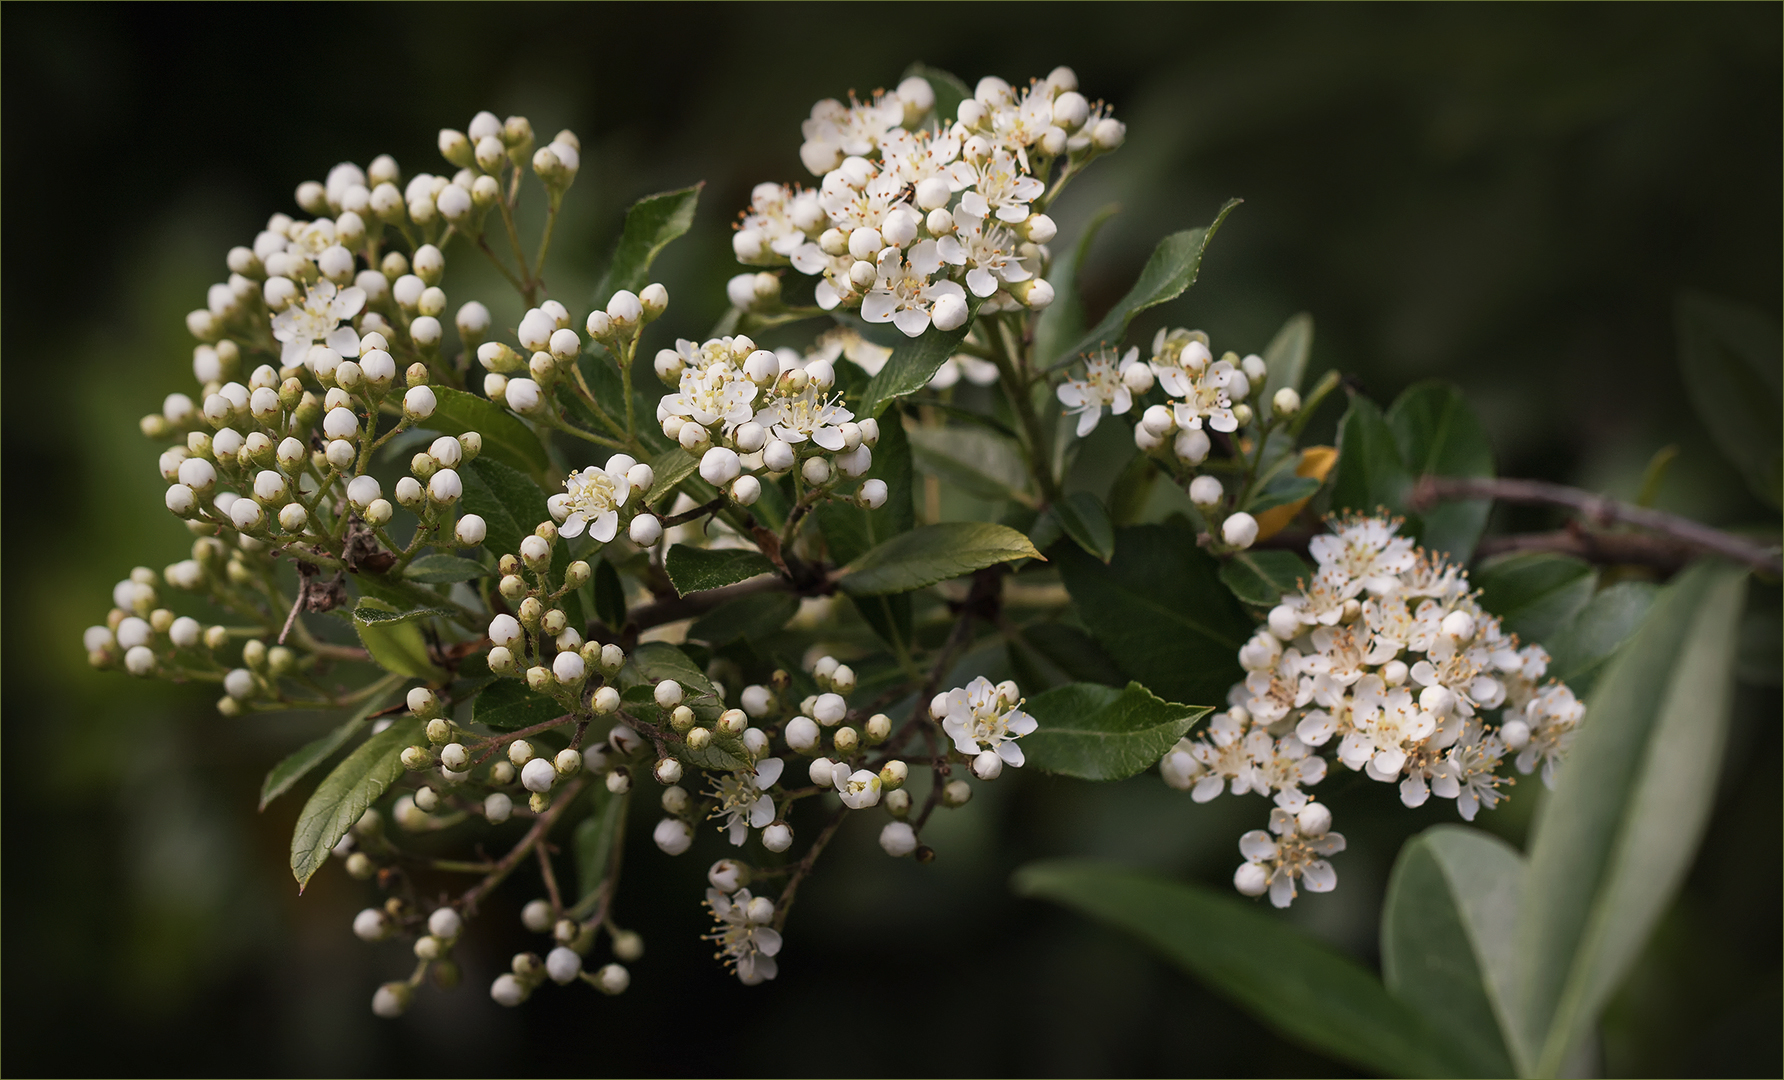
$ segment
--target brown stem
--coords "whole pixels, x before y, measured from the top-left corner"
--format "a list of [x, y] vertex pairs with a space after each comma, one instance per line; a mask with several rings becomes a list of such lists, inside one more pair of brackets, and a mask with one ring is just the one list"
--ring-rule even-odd
[[676, 515], [660, 518], [660, 524], [666, 529], [673, 526], [680, 525], [711, 513], [715, 513], [723, 508], [727, 501], [724, 495], [720, 495], [707, 503]]
[[493, 738], [480, 748], [482, 752], [472, 764], [477, 765], [488, 759], [499, 747], [530, 735], [539, 733], [560, 726], [574, 718], [574, 714], [565, 714], [552, 720], [537, 724]]
[[539, 816], [535, 824], [515, 847], [500, 859], [486, 878], [465, 892], [457, 905], [468, 913], [474, 912], [478, 902], [504, 880], [545, 836], [576, 798], [585, 782], [585, 778], [579, 777], [572, 780], [561, 789], [548, 809]]
[[846, 807], [839, 807], [803, 857], [793, 870], [776, 903], [776, 910], [773, 926], [777, 932], [783, 928], [798, 888], [831, 838], [836, 832], [849, 811]]
[[1668, 536], [1686, 549], [1722, 556], [1772, 576], [1784, 576], [1784, 564], [1776, 547], [1767, 547], [1675, 514], [1645, 508], [1586, 491], [1544, 481], [1517, 479], [1460, 478], [1425, 476], [1416, 484], [1409, 504], [1416, 510], [1425, 508], [1439, 501], [1483, 498], [1511, 502], [1554, 506], [1575, 511], [1589, 522], [1602, 528], [1620, 524], [1632, 525]]
[[1669, 537], [1632, 533], [1610, 533], [1589, 531], [1571, 522], [1567, 528], [1553, 532], [1484, 538], [1477, 547], [1476, 554], [1483, 557], [1512, 553], [1549, 552], [1570, 555], [1598, 564], [1648, 566], [1669, 575], [1683, 568], [1697, 553], [1695, 548]]
[[540, 866], [541, 875], [546, 887], [554, 918], [561, 917], [564, 907], [546, 843], [540, 843], [533, 848]]

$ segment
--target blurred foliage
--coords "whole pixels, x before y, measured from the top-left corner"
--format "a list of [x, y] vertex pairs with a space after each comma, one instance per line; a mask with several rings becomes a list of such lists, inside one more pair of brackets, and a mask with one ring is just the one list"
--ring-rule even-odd
[[[1245, 198], [1209, 249], [1194, 291], [1135, 320], [1137, 338], [1168, 322], [1203, 327], [1221, 348], [1261, 349], [1288, 314], [1308, 309], [1319, 323], [1310, 374], [1341, 368], [1383, 402], [1424, 377], [1456, 381], [1483, 420], [1502, 475], [1552, 478], [1633, 498], [1656, 448], [1679, 445], [1656, 505], [1730, 526], [1765, 512], [1693, 414], [1678, 369], [1673, 300], [1687, 289], [1779, 312], [1780, 14], [1778, 6], [1079, 6], [868, 9], [756, 5], [701, 10], [550, 6], [181, 8], [11, 6], [5, 12], [6, 357], [7, 666], [5, 763], [7, 1072], [455, 1072], [468, 1071], [833, 1072], [839, 1059], [800, 1054], [787, 1038], [818, 1026], [911, 1024], [908, 1038], [863, 1040], [858, 1072], [1343, 1074], [1344, 1068], [1296, 1048], [1119, 936], [1008, 892], [1008, 871], [1038, 856], [1094, 855], [1222, 886], [1254, 806], [1232, 799], [1198, 807], [1151, 776], [1109, 787], [1027, 774], [981, 791], [975, 815], [938, 818], [933, 866], [884, 859], [866, 829], [838, 840], [835, 870], [810, 882], [780, 980], [750, 991], [707, 962], [696, 895], [714, 844], [671, 862], [639, 850], [627, 922], [650, 947], [623, 998], [547, 993], [518, 1013], [494, 1008], [480, 989], [520, 943], [524, 883], [500, 893], [460, 992], [424, 995], [400, 1024], [372, 1018], [365, 990], [407, 963], [348, 932], [365, 887], [325, 871], [299, 902], [284, 865], [296, 800], [252, 814], [263, 773], [286, 749], [327, 730], [322, 717], [223, 722], [204, 693], [90, 673], [78, 642], [134, 559], [158, 566], [182, 556], [190, 537], [163, 516], [151, 455], [134, 426], [190, 369], [182, 317], [224, 273], [221, 256], [336, 160], [390, 151], [410, 170], [434, 167], [434, 131], [486, 107], [581, 133], [585, 163], [560, 231], [556, 294], [586, 299], [625, 209], [639, 194], [707, 181], [703, 211], [659, 264], [681, 333], [698, 334], [720, 314], [730, 260], [727, 215], [760, 179], [797, 179], [798, 125], [815, 99], [890, 84], [916, 58], [962, 74], [1026, 77], [1065, 62], [1129, 124], [1129, 144], [1071, 188], [1055, 215], [1070, 238], [1105, 204], [1120, 203], [1077, 269], [1094, 320], [1126, 290], [1160, 234], [1206, 223], [1229, 195]], [[1756, 587], [1746, 652], [1715, 817], [1688, 884], [1606, 1019], [1601, 1065], [1609, 1075], [1774, 1074], [1780, 1065], [1778, 589]], [[1407, 813], [1353, 776], [1329, 792], [1352, 840], [1343, 890], [1292, 910], [1290, 919], [1370, 966], [1387, 871], [1404, 837], [1447, 816], [1447, 806]], [[1529, 784], [1487, 826], [1519, 842], [1535, 801]], [[1548, 510], [1496, 511], [1495, 528], [1552, 527]], [[292, 63], [285, 43], [314, 35], [332, 44]], [[1328, 442], [1336, 408], [1311, 430]]]

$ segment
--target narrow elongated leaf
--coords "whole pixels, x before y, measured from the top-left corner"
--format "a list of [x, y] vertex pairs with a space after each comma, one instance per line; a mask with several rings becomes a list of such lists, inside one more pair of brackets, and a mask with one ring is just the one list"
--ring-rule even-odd
[[1579, 733], [1534, 824], [1519, 936], [1526, 1027], [1536, 1034], [1535, 1073], [1552, 1076], [1563, 1067], [1644, 945], [1689, 867], [1713, 803], [1727, 725], [1736, 639], [1746, 584], [1746, 573], [1725, 564], [1706, 562], [1692, 566], [1661, 591], [1645, 620], [1599, 681]]
[[679, 446], [674, 446], [656, 456], [651, 462], [654, 479], [653, 485], [643, 501], [654, 506], [665, 498], [682, 482], [695, 472], [699, 464], [698, 459]]
[[1005, 500], [1033, 503], [1025, 491], [1030, 476], [1020, 448], [1012, 439], [981, 427], [952, 426], [948, 427], [917, 427], [908, 434], [915, 466], [978, 498], [994, 501]]
[[1016, 872], [1012, 886], [1021, 895], [1051, 900], [1131, 934], [1289, 1039], [1369, 1071], [1411, 1077], [1468, 1075], [1468, 1067], [1441, 1033], [1432, 1030], [1420, 1015], [1393, 998], [1370, 971], [1253, 905], [1194, 886], [1169, 882], [1105, 864], [1079, 861], [1052, 861], [1031, 864]]
[[481, 692], [476, 698], [473, 707], [473, 721], [500, 731], [514, 731], [549, 721], [566, 715], [566, 710], [559, 702], [547, 696], [533, 692], [520, 679], [500, 679]]
[[1160, 699], [1139, 684], [1131, 682], [1123, 689], [1091, 683], [1073, 683], [1053, 689], [1027, 701], [1023, 708], [1039, 722], [1036, 730], [1019, 740], [1028, 764], [1047, 772], [1089, 780], [1122, 780], [1146, 770], [1158, 761], [1210, 708], [1171, 703]]
[[[616, 851], [623, 836], [625, 819], [629, 801], [629, 792], [616, 795], [607, 791], [604, 785], [593, 785], [588, 796], [592, 805], [591, 813], [578, 824], [573, 837], [578, 889], [581, 899], [576, 906], [582, 918], [592, 913], [596, 892], [609, 875], [614, 865]], [[582, 910], [584, 904], [591, 905], [586, 911]]]
[[306, 775], [362, 731], [367, 717], [383, 708], [390, 692], [401, 680], [401, 676], [391, 675], [380, 681], [380, 688], [367, 697], [359, 710], [349, 719], [328, 733], [307, 744], [278, 763], [263, 780], [258, 809], [264, 810], [269, 803], [289, 790]]
[[1281, 603], [1283, 595], [1296, 592], [1302, 582], [1312, 579], [1312, 569], [1294, 551], [1254, 550], [1241, 551], [1221, 565], [1219, 577], [1239, 600], [1259, 608], [1272, 608]]
[[1657, 586], [1643, 582], [1619, 582], [1599, 592], [1561, 629], [1545, 644], [1552, 655], [1547, 674], [1566, 683], [1583, 697], [1590, 694], [1602, 669], [1641, 624], [1657, 595]]
[[445, 672], [433, 663], [425, 640], [415, 618], [445, 614], [439, 609], [426, 609], [411, 613], [400, 613], [392, 604], [367, 595], [361, 598], [353, 613], [353, 623], [362, 643], [374, 661], [391, 673], [433, 681], [443, 677]]
[[[1402, 460], [1391, 429], [1374, 403], [1359, 395], [1352, 398], [1349, 408], [1338, 424], [1338, 459], [1331, 489], [1332, 509], [1349, 509], [1371, 515], [1383, 508], [1391, 512], [1403, 512], [1412, 480]], [[1409, 516], [1408, 526], [1415, 524]]]
[[624, 289], [636, 293], [650, 282], [650, 268], [655, 258], [667, 244], [686, 233], [693, 221], [699, 197], [704, 185], [704, 181], [691, 187], [650, 195], [640, 199], [628, 209], [623, 229], [608, 268], [595, 291], [594, 302], [603, 307], [614, 292]]
[[1278, 331], [1266, 348], [1262, 357], [1267, 367], [1266, 385], [1258, 403], [1263, 416], [1268, 419], [1273, 413], [1275, 394], [1285, 388], [1300, 391], [1310, 356], [1314, 333], [1313, 317], [1309, 313], [1303, 312], [1290, 317]]
[[1076, 492], [1051, 507], [1063, 531], [1086, 552], [1108, 564], [1114, 554], [1115, 539], [1114, 528], [1107, 510], [1095, 496], [1087, 492]]
[[1245, 676], [1237, 661], [1237, 651], [1252, 631], [1252, 622], [1219, 578], [1218, 562], [1197, 546], [1193, 532], [1186, 525], [1173, 524], [1128, 527], [1116, 531], [1116, 557], [1106, 565], [1066, 544], [1053, 547], [1063, 580], [1087, 628], [1127, 675], [1167, 700], [1182, 702], [1223, 702], [1228, 688]]
[[1549, 642], [1593, 597], [1598, 576], [1590, 564], [1572, 557], [1547, 553], [1520, 553], [1494, 560], [1471, 575], [1472, 583], [1481, 589], [1481, 605], [1503, 620], [1505, 629], [1518, 635], [1527, 642]]
[[705, 549], [682, 545], [673, 545], [665, 558], [665, 568], [679, 595], [685, 596], [693, 592], [717, 588], [775, 571], [773, 563], [758, 551], [743, 549]]
[[290, 865], [301, 892], [345, 833], [405, 770], [400, 758], [403, 749], [423, 739], [423, 724], [415, 718], [403, 717], [381, 732], [370, 737], [330, 772], [311, 796], [300, 813], [292, 840]]
[[1231, 211], [1241, 200], [1233, 199], [1225, 203], [1210, 226], [1170, 234], [1157, 245], [1131, 289], [1095, 326], [1059, 357], [1057, 363], [1068, 363], [1080, 355], [1104, 347], [1116, 347], [1121, 343], [1133, 318], [1142, 311], [1180, 296], [1194, 283], [1207, 245]]
[[[872, 511], [840, 501], [827, 501], [819, 505], [816, 515], [832, 560], [845, 565], [877, 545], [911, 530], [915, 524], [913, 450], [898, 409], [882, 418], [880, 437], [867, 478], [879, 479], [887, 485], [887, 501]], [[907, 594], [849, 598], [867, 623], [897, 654], [907, 651], [911, 642], [912, 602]]]
[[[1480, 478], [1495, 475], [1492, 450], [1484, 430], [1456, 387], [1436, 381], [1412, 385], [1394, 401], [1385, 418], [1410, 478], [1415, 481], [1425, 475]], [[1488, 499], [1441, 502], [1426, 509], [1420, 517], [1418, 535], [1426, 548], [1447, 552], [1456, 563], [1466, 564], [1471, 558], [1492, 506]]]
[[920, 527], [880, 544], [846, 566], [838, 586], [851, 596], [870, 596], [911, 591], [993, 565], [1022, 558], [1044, 559], [1023, 534], [1003, 525], [978, 522], [950, 522]]
[[405, 569], [402, 576], [408, 580], [426, 584], [441, 584], [468, 581], [490, 575], [492, 571], [478, 561], [441, 553], [436, 553], [417, 558]]
[[444, 386], [433, 386], [437, 408], [425, 423], [426, 427], [454, 436], [475, 430], [482, 438], [482, 455], [487, 455], [531, 476], [542, 478], [549, 466], [549, 460], [539, 437], [522, 421], [503, 407], [476, 395]]
[[1781, 375], [1781, 338], [1779, 324], [1754, 308], [1699, 294], [1687, 294], [1678, 301], [1676, 315], [1680, 345], [1680, 370], [1692, 403], [1720, 450], [1740, 471], [1754, 494], [1775, 508], [1784, 496], [1784, 379]]
[[754, 639], [778, 631], [799, 611], [799, 598], [790, 592], [766, 592], [730, 600], [697, 619], [688, 630], [689, 639], [707, 642], [715, 647], [721, 647], [739, 639]]
[[1058, 253], [1046, 276], [1055, 289], [1055, 300], [1037, 318], [1034, 336], [1034, 359], [1043, 369], [1056, 361], [1066, 347], [1082, 338], [1088, 326], [1088, 319], [1077, 280], [1089, 249], [1101, 227], [1120, 210], [1119, 204], [1109, 203], [1098, 209], [1086, 223], [1076, 243], [1069, 247], [1061, 245], [1055, 248]]
[[1383, 980], [1390, 993], [1426, 1018], [1432, 1027], [1448, 1036], [1472, 1064], [1472, 1076], [1509, 1076], [1521, 1073], [1510, 1049], [1514, 1041], [1501, 1033], [1522, 1018], [1516, 1000], [1515, 935], [1524, 874], [1523, 858], [1505, 842], [1479, 830], [1444, 824], [1425, 831], [1404, 846], [1393, 868], [1382, 912], [1381, 941]]
[[932, 326], [917, 338], [905, 340], [895, 346], [890, 357], [872, 378], [863, 392], [859, 416], [877, 417], [892, 400], [923, 388], [964, 340], [971, 327], [983, 300], [968, 292], [969, 315], [959, 328], [946, 332]]

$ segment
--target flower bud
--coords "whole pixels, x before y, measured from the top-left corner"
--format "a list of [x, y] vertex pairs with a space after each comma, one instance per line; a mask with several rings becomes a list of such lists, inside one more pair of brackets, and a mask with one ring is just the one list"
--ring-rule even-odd
[[561, 985], [565, 985], [576, 980], [582, 970], [582, 957], [572, 949], [560, 945], [552, 950], [546, 957], [546, 970], [549, 978]]
[[1188, 493], [1192, 502], [1199, 507], [1207, 508], [1218, 505], [1224, 499], [1224, 490], [1219, 480], [1211, 476], [1204, 475], [1197, 477], [1190, 482]]
[[1258, 536], [1258, 523], [1252, 515], [1242, 512], [1230, 515], [1223, 523], [1221, 531], [1223, 540], [1227, 545], [1241, 549], [1250, 547]]
[[391, 1019], [399, 1017], [406, 1011], [412, 1001], [413, 991], [405, 982], [388, 982], [377, 988], [372, 1003], [372, 1010], [377, 1017]]
[[1236, 890], [1246, 896], [1261, 896], [1268, 889], [1268, 873], [1262, 864], [1248, 862], [1241, 865], [1235, 872], [1233, 881]]
[[1003, 761], [995, 751], [984, 751], [973, 758], [971, 765], [972, 770], [975, 776], [984, 781], [996, 780], [1003, 770]]
[[790, 826], [783, 822], [775, 821], [762, 830], [762, 842], [765, 849], [777, 853], [786, 851], [792, 845], [793, 835]]
[[879, 841], [881, 847], [889, 856], [898, 857], [909, 855], [916, 850], [917, 842], [916, 835], [911, 825], [902, 821], [893, 821], [884, 826], [880, 834]]
[[972, 796], [972, 787], [963, 780], [953, 780], [944, 785], [942, 799], [943, 804], [952, 808], [957, 808], [966, 804]]
[[652, 838], [659, 848], [669, 855], [675, 856], [685, 853], [692, 844], [692, 831], [685, 821], [667, 816], [656, 825]]
[[1206, 459], [1211, 447], [1211, 442], [1206, 432], [1199, 428], [1188, 428], [1180, 431], [1175, 439], [1173, 450], [1178, 458], [1192, 465], [1199, 465]]
[[640, 547], [651, 547], [661, 539], [663, 528], [660, 519], [654, 515], [640, 512], [632, 521], [627, 534], [632, 542]]
[[1293, 416], [1299, 412], [1301, 407], [1301, 398], [1297, 391], [1290, 387], [1283, 387], [1276, 392], [1272, 399], [1272, 407], [1275, 415], [1284, 418]]

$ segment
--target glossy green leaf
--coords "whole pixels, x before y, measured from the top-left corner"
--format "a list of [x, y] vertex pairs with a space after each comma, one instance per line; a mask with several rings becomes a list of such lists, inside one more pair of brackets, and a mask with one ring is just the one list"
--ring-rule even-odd
[[576, 905], [577, 917], [587, 918], [598, 902], [596, 892], [611, 873], [620, 850], [630, 792], [614, 795], [602, 785], [590, 786], [588, 797], [592, 810], [577, 826], [573, 836], [578, 891], [581, 898]]
[[1470, 581], [1481, 590], [1480, 603], [1490, 612], [1501, 617], [1506, 630], [1517, 634], [1526, 642], [1548, 642], [1579, 613], [1593, 597], [1598, 576], [1590, 564], [1573, 557], [1549, 553], [1532, 552], [1515, 554], [1494, 560], [1473, 572]]
[[838, 586], [851, 596], [868, 596], [911, 591], [997, 564], [1023, 558], [1043, 558], [1023, 534], [1006, 526], [980, 522], [950, 522], [920, 527], [886, 541], [851, 562], [844, 570]]
[[1101, 227], [1120, 210], [1119, 204], [1109, 203], [1098, 209], [1086, 223], [1076, 243], [1067, 248], [1064, 244], [1055, 245], [1056, 258], [1048, 268], [1047, 279], [1055, 290], [1055, 299], [1036, 320], [1033, 353], [1035, 362], [1044, 369], [1060, 358], [1062, 351], [1083, 336], [1088, 326], [1088, 319], [1077, 280], [1089, 249]]
[[1024, 866], [1013, 878], [1013, 888], [1021, 895], [1054, 901], [1132, 935], [1287, 1038], [1371, 1072], [1412, 1077], [1469, 1075], [1467, 1064], [1443, 1034], [1432, 1029], [1421, 1016], [1391, 996], [1371, 972], [1252, 903], [1195, 886], [1169, 882], [1107, 864], [1084, 861], [1049, 861]]
[[1086, 552], [1108, 564], [1114, 554], [1115, 539], [1114, 528], [1107, 510], [1096, 497], [1088, 492], [1075, 492], [1053, 505], [1052, 509], [1064, 533]]
[[957, 349], [971, 328], [983, 299], [968, 293], [969, 316], [961, 326], [951, 331], [944, 331], [932, 326], [916, 339], [907, 338], [894, 347], [891, 356], [869, 382], [863, 393], [858, 417], [878, 417], [890, 401], [924, 388], [941, 366]]
[[1062, 578], [1086, 627], [1126, 674], [1166, 700], [1189, 703], [1224, 701], [1228, 688], [1245, 676], [1237, 661], [1237, 651], [1252, 632], [1254, 624], [1220, 580], [1218, 562], [1196, 545], [1194, 533], [1186, 524], [1125, 527], [1116, 531], [1116, 555], [1107, 565], [1066, 544], [1052, 547]]
[[[887, 484], [887, 500], [880, 508], [870, 511], [842, 501], [826, 501], [815, 512], [833, 563], [846, 564], [880, 543], [911, 530], [915, 523], [913, 450], [898, 409], [882, 416], [880, 441], [874, 448], [872, 464], [866, 478], [879, 479]], [[911, 641], [912, 609], [909, 595], [849, 597], [866, 622], [896, 652], [908, 651]]]
[[405, 770], [400, 758], [403, 749], [424, 739], [422, 722], [405, 716], [396, 720], [390, 727], [366, 740], [330, 772], [311, 796], [300, 813], [292, 838], [290, 865], [301, 892], [315, 872], [326, 862], [335, 844]]
[[1220, 578], [1238, 599], [1255, 607], [1269, 609], [1281, 604], [1283, 595], [1298, 591], [1301, 583], [1312, 579], [1312, 570], [1302, 558], [1294, 552], [1264, 549], [1253, 549], [1237, 553], [1221, 565]]
[[665, 498], [682, 482], [696, 471], [699, 463], [698, 459], [679, 446], [675, 446], [657, 455], [651, 462], [654, 478], [653, 485], [643, 501], [654, 506]]
[[1030, 766], [1052, 773], [1089, 780], [1122, 780], [1151, 768], [1199, 720], [1210, 711], [1208, 707], [1177, 704], [1161, 700], [1138, 683], [1131, 682], [1123, 689], [1091, 683], [1075, 683], [1055, 688], [1028, 700], [1022, 708], [1037, 720], [1039, 727], [1018, 742]]
[[1204, 251], [1227, 216], [1241, 201], [1234, 199], [1225, 203], [1210, 226], [1170, 234], [1157, 245], [1131, 289], [1095, 326], [1059, 357], [1055, 364], [1068, 364], [1080, 355], [1104, 347], [1114, 348], [1120, 345], [1133, 318], [1144, 310], [1174, 299], [1183, 294], [1195, 282]]
[[665, 559], [665, 569], [678, 594], [682, 596], [695, 592], [723, 587], [775, 570], [773, 563], [758, 551], [747, 549], [706, 549], [677, 544], [671, 547]]
[[1581, 697], [1590, 695], [1600, 673], [1616, 652], [1639, 627], [1658, 594], [1658, 588], [1650, 583], [1630, 581], [1613, 584], [1598, 593], [1563, 627], [1544, 643], [1551, 656], [1547, 674], [1566, 683]]
[[799, 611], [800, 599], [790, 592], [774, 591], [739, 597], [720, 605], [696, 620], [689, 629], [687, 637], [707, 642], [715, 647], [721, 647], [739, 639], [752, 640], [780, 630]]
[[258, 808], [264, 810], [269, 803], [289, 790], [306, 775], [362, 731], [367, 718], [384, 707], [390, 692], [403, 678], [398, 675], [388, 675], [376, 685], [353, 716], [326, 734], [300, 748], [278, 763], [264, 778]]
[[1248, 513], [1259, 514], [1270, 509], [1308, 499], [1319, 490], [1321, 483], [1318, 479], [1298, 476], [1285, 469], [1273, 477], [1242, 506]]
[[427, 428], [456, 436], [475, 430], [482, 438], [481, 456], [492, 458], [534, 477], [542, 477], [549, 467], [549, 460], [540, 439], [527, 424], [503, 407], [476, 395], [444, 386], [432, 386], [437, 403], [435, 411], [424, 424]]
[[906, 68], [903, 78], [922, 77], [929, 83], [935, 96], [934, 117], [941, 127], [948, 127], [956, 118], [959, 104], [964, 100], [973, 96], [971, 87], [958, 77], [949, 72], [920, 63], [915, 63]]
[[374, 661], [388, 671], [400, 675], [434, 681], [446, 674], [431, 659], [426, 641], [416, 621], [419, 617], [447, 614], [440, 609], [424, 609], [413, 612], [398, 612], [394, 606], [376, 597], [361, 597], [353, 613], [353, 623], [361, 641]]
[[474, 702], [472, 716], [473, 721], [499, 731], [514, 731], [568, 716], [565, 707], [553, 698], [533, 692], [521, 679], [504, 678], [495, 682], [477, 696]]
[[497, 555], [518, 553], [521, 540], [532, 533], [540, 523], [551, 520], [544, 493], [532, 479], [508, 465], [483, 455], [459, 469], [464, 491], [461, 500], [462, 512], [477, 514], [484, 519], [487, 528], [486, 549]]
[[424, 584], [442, 584], [469, 581], [490, 575], [494, 572], [478, 561], [441, 553], [420, 556], [407, 566], [402, 575], [405, 579]]
[[[1465, 402], [1459, 389], [1444, 382], [1423, 382], [1410, 387], [1395, 400], [1385, 418], [1411, 481], [1426, 475], [1478, 478], [1496, 475], [1491, 447], [1483, 426]], [[1489, 499], [1443, 501], [1428, 508], [1420, 515], [1417, 533], [1424, 547], [1448, 553], [1453, 561], [1465, 565], [1471, 558], [1492, 506]]]
[[1047, 662], [1064, 674], [1066, 681], [1091, 682], [1119, 688], [1130, 681], [1096, 641], [1078, 627], [1060, 622], [1030, 623], [1020, 629], [1021, 640]]
[[1314, 333], [1314, 319], [1309, 313], [1303, 312], [1290, 317], [1273, 337], [1262, 355], [1267, 367], [1266, 385], [1257, 403], [1263, 417], [1267, 419], [1273, 414], [1275, 394], [1284, 387], [1300, 391], [1310, 356]]
[[594, 562], [593, 584], [594, 602], [597, 616], [611, 630], [617, 630], [624, 626], [627, 620], [627, 607], [623, 585], [613, 564], [604, 558]]
[[1019, 501], [1033, 503], [1025, 491], [1030, 478], [1020, 447], [1014, 440], [982, 427], [949, 426], [945, 427], [917, 427], [908, 433], [914, 465], [918, 468], [975, 497], [990, 501]]
[[1446, 1034], [1471, 1064], [1471, 1076], [1509, 1076], [1519, 1074], [1506, 1032], [1519, 1020], [1515, 940], [1524, 873], [1522, 856], [1502, 840], [1476, 829], [1444, 824], [1427, 830], [1403, 846], [1391, 873], [1381, 919], [1382, 980], [1391, 994], [1425, 1017], [1433, 1028]]
[[651, 281], [650, 265], [666, 245], [687, 232], [693, 221], [699, 197], [704, 186], [703, 182], [691, 187], [650, 195], [640, 199], [628, 209], [623, 229], [608, 268], [595, 290], [594, 301], [603, 307], [614, 292], [624, 289], [636, 293]]
[[723, 710], [711, 683], [700, 667], [676, 646], [662, 642], [644, 642], [633, 649], [620, 676], [620, 685], [627, 690], [641, 686], [652, 686], [663, 679], [672, 679], [681, 685], [686, 695], [684, 701], [703, 719], [715, 717]]
[[1714, 802], [1728, 720], [1736, 639], [1747, 584], [1744, 571], [1718, 562], [1702, 562], [1688, 569], [1662, 590], [1639, 629], [1604, 672], [1589, 703], [1586, 718], [1533, 825], [1518, 944], [1524, 977], [1522, 1001], [1526, 1029], [1535, 1034], [1534, 1072], [1553, 1076], [1566, 1064], [1633, 963], [1688, 870]]
[[1365, 514], [1374, 514], [1383, 509], [1391, 513], [1403, 512], [1413, 479], [1402, 460], [1392, 432], [1377, 405], [1358, 394], [1351, 399], [1350, 407], [1339, 422], [1337, 442], [1339, 457], [1331, 484], [1331, 509], [1349, 509]]
[[1751, 307], [1699, 294], [1687, 294], [1678, 301], [1676, 315], [1680, 345], [1680, 370], [1691, 401], [1717, 446], [1740, 471], [1754, 494], [1775, 508], [1784, 495], [1784, 402], [1781, 396], [1781, 336], [1778, 322]]

